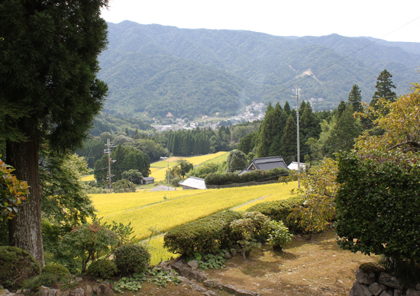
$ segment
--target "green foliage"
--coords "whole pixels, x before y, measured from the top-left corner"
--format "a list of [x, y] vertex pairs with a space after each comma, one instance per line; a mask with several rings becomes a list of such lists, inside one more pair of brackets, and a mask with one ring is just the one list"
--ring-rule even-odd
[[20, 287], [25, 279], [35, 276], [40, 273], [41, 269], [40, 264], [27, 252], [19, 248], [15, 247], [4, 246], [0, 246], [0, 285], [1, 285], [7, 288], [10, 287]]
[[245, 153], [240, 150], [234, 150], [229, 153], [229, 154], [227, 158], [227, 168], [228, 172], [241, 171], [246, 168], [247, 164], [247, 157]]
[[133, 291], [137, 291], [141, 289], [141, 283], [143, 282], [154, 283], [159, 286], [164, 287], [169, 283], [178, 284], [180, 282], [175, 271], [166, 271], [159, 267], [154, 267], [153, 269], [149, 269], [142, 273], [141, 274], [135, 273], [130, 277], [122, 277], [119, 281], [114, 283], [113, 288], [118, 292], [123, 293], [124, 290]]
[[117, 181], [113, 183], [112, 182], [112, 186], [113, 192], [117, 193], [126, 192], [135, 192], [136, 190], [135, 184], [125, 179], [121, 179]]
[[337, 166], [337, 162], [329, 158], [325, 158], [320, 162], [311, 166], [309, 169], [301, 173], [301, 183], [304, 190], [298, 190], [304, 193], [305, 200], [304, 204], [294, 209], [290, 217], [292, 219], [299, 222], [299, 226], [301, 227], [307, 232], [311, 233], [323, 231], [335, 218], [336, 214], [335, 201], [334, 201], [339, 185], [336, 180], [338, 171]]
[[197, 260], [200, 269], [204, 270], [209, 269], [221, 269], [225, 267], [225, 263], [227, 260], [225, 255], [229, 252], [226, 250], [218, 250], [220, 251], [216, 254], [205, 254], [197, 253], [199, 252], [194, 253], [194, 259]]
[[123, 172], [122, 175], [123, 178], [130, 181], [131, 182], [136, 184], [140, 184], [142, 177], [143, 179], [142, 173], [137, 170], [133, 169], [130, 169], [130, 170]]
[[20, 181], [15, 176], [11, 174], [14, 170], [12, 167], [7, 165], [0, 159], [0, 222], [8, 219], [12, 219], [17, 214], [18, 210], [17, 206], [23, 201], [25, 200], [28, 193], [28, 186], [26, 182]]
[[164, 247], [172, 252], [188, 256], [192, 256], [197, 252], [207, 254], [215, 254], [221, 249], [228, 249], [237, 243], [238, 237], [232, 234], [229, 226], [232, 221], [241, 218], [241, 214], [231, 211], [224, 211], [209, 216], [171, 229], [164, 237]]
[[41, 269], [42, 274], [43, 273], [47, 273], [63, 276], [70, 274], [69, 270], [64, 266], [60, 264], [56, 263], [51, 263], [46, 265]]
[[64, 279], [61, 275], [58, 275], [50, 273], [41, 273], [41, 274], [34, 277], [32, 277], [23, 281], [22, 287], [25, 289], [29, 289], [32, 291], [38, 291], [41, 286], [52, 287], [56, 285], [59, 282]]
[[260, 212], [268, 217], [272, 220], [277, 221], [283, 221], [286, 226], [294, 233], [299, 232], [303, 230], [299, 225], [299, 220], [291, 219], [290, 216], [294, 209], [304, 204], [305, 199], [303, 196], [299, 196], [283, 200], [274, 201], [259, 203], [246, 210], [249, 212]]
[[246, 212], [242, 219], [235, 220], [230, 223], [230, 228], [232, 229], [232, 233], [236, 234], [240, 236], [240, 238], [237, 242], [240, 247], [240, 251], [242, 254], [244, 260], [247, 256], [252, 249], [260, 246], [260, 244], [255, 237], [261, 236], [260, 232], [262, 232], [264, 228], [269, 221], [269, 218], [259, 212]]
[[125, 244], [116, 249], [115, 254], [114, 252], [116, 266], [117, 266], [121, 274], [127, 275], [135, 273], [140, 273], [146, 270], [150, 262], [150, 258], [151, 258], [150, 254], [147, 249], [143, 245], [139, 244]]
[[268, 238], [267, 240], [273, 248], [273, 250], [279, 251], [283, 250], [282, 249], [286, 244], [291, 242], [293, 235], [289, 233], [289, 229], [286, 227], [282, 221], [277, 221], [273, 220], [268, 222]]
[[416, 209], [420, 208], [420, 199], [418, 195], [420, 191], [420, 159], [417, 155], [409, 153], [405, 154], [397, 151], [377, 152], [373, 151], [369, 154], [360, 156], [353, 153], [344, 153], [339, 155], [339, 171], [337, 180], [341, 185], [336, 198], [337, 216], [336, 230], [339, 237], [339, 245], [343, 248], [355, 252], [359, 251], [365, 254], [381, 254], [399, 261], [409, 259], [420, 261], [420, 255], [418, 245], [420, 238], [420, 218]]
[[177, 160], [177, 165], [170, 168], [170, 175], [184, 178], [187, 173], [191, 170], [193, 169], [193, 164], [183, 159], [179, 159], [181, 160]]
[[363, 111], [362, 102], [361, 104], [362, 100], [361, 91], [359, 87], [358, 87], [356, 83], [352, 88], [348, 96], [348, 104], [351, 104], [354, 112], [361, 112]]
[[113, 261], [105, 259], [98, 259], [100, 260], [93, 261], [89, 266], [86, 272], [90, 276], [102, 279], [109, 279], [113, 277], [118, 271], [116, 264]]
[[43, 152], [43, 164], [40, 168], [40, 179], [42, 187], [42, 217], [57, 225], [68, 227], [84, 223], [86, 223], [87, 219], [93, 217], [94, 208], [90, 199], [84, 190], [85, 188], [83, 184], [79, 179], [88, 172], [86, 163], [83, 158], [79, 157], [75, 154], [60, 154], [54, 155], [47, 152]]
[[379, 98], [384, 98], [388, 101], [394, 102], [397, 98], [396, 93], [391, 90], [396, 88], [391, 79], [392, 75], [385, 69], [380, 74], [377, 79], [376, 86], [376, 90], [370, 103], [371, 107], [375, 107], [377, 102]]
[[[139, 150], [133, 147], [118, 145], [111, 153], [111, 158], [113, 161], [111, 164], [111, 170], [113, 175], [112, 180], [115, 181], [122, 179], [122, 175], [123, 173], [132, 169], [138, 171], [145, 177], [149, 176], [150, 172], [150, 162], [149, 158], [146, 154]], [[108, 170], [108, 155], [104, 154], [101, 159], [95, 162], [94, 170], [94, 174], [95, 178], [98, 182], [106, 182], [107, 178]]]
[[61, 249], [66, 251], [72, 258], [80, 258], [82, 262], [81, 270], [82, 274], [86, 269], [88, 263], [94, 259], [109, 255], [113, 247], [117, 245], [119, 241], [118, 236], [116, 233], [108, 229], [104, 226], [100, 225], [98, 221], [95, 221], [91, 224], [85, 224], [73, 227], [72, 231], [63, 236], [60, 246]]
[[193, 176], [201, 178], [205, 179], [204, 178], [209, 174], [218, 172], [220, 173], [226, 171], [225, 166], [226, 162], [217, 164], [218, 163], [214, 163], [210, 162], [209, 163], [205, 163], [199, 166], [194, 168], [187, 173], [186, 178]]
[[224, 185], [238, 183], [259, 182], [263, 182], [273, 180], [278, 180], [280, 176], [285, 176], [289, 174], [289, 170], [282, 168], [274, 168], [266, 171], [260, 170], [256, 170], [239, 175], [235, 173], [225, 173], [227, 174], [215, 173], [209, 174], [205, 177], [205, 181], [206, 185]]

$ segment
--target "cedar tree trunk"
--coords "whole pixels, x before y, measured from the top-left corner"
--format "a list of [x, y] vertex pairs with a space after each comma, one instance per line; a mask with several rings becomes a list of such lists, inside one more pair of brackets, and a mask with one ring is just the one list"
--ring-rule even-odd
[[15, 168], [14, 173], [19, 180], [27, 181], [29, 189], [29, 194], [26, 200], [22, 202], [18, 209], [18, 215], [9, 222], [9, 244], [20, 248], [27, 251], [44, 267], [44, 258], [41, 221], [41, 191], [39, 179], [39, 137], [36, 135], [28, 137], [28, 142], [15, 142], [7, 141], [6, 148], [7, 163]]

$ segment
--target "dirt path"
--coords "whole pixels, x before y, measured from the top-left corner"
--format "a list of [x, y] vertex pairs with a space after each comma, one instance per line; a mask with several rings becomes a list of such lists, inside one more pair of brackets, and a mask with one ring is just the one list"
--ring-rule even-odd
[[325, 233], [313, 236], [311, 240], [306, 237], [295, 237], [293, 242], [281, 253], [274, 253], [269, 245], [251, 253], [251, 257], [244, 261], [241, 256], [237, 256], [227, 262], [225, 270], [208, 270], [210, 277], [225, 283], [229, 283], [237, 287], [257, 292], [262, 296], [275, 295], [291, 296], [295, 295], [316, 296], [331, 296], [348, 295], [355, 278], [355, 270], [364, 262], [377, 261], [376, 257], [370, 257], [341, 250], [336, 244], [335, 234], [331, 230]]

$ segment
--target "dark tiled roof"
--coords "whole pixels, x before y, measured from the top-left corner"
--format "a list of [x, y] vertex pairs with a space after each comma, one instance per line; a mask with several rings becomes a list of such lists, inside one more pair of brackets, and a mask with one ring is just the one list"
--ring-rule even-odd
[[143, 179], [147, 181], [152, 181], [156, 179], [153, 177], [144, 177]]
[[261, 158], [253, 159], [251, 163], [247, 168], [248, 169], [254, 164], [255, 168], [259, 170], [266, 170], [264, 171], [274, 168], [283, 168], [288, 169], [287, 165], [286, 164], [281, 156], [274, 156], [270, 157], [265, 157]]

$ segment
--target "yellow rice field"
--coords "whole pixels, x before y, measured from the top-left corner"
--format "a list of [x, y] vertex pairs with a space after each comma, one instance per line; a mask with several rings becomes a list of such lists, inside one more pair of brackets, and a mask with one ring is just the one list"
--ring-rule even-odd
[[[276, 199], [285, 199], [291, 196], [290, 189], [292, 184], [297, 182], [292, 182], [287, 185], [279, 183], [247, 187], [201, 190], [170, 191], [150, 192], [141, 191], [133, 193], [103, 194], [92, 194], [91, 198], [95, 207], [98, 211], [97, 216], [103, 217], [104, 221], [112, 221], [121, 222], [125, 224], [131, 223], [137, 237], [141, 239], [145, 238], [150, 234], [147, 228], [154, 227], [163, 231], [167, 231], [173, 227], [201, 218], [222, 210], [232, 208], [257, 199], [265, 197], [259, 202], [264, 201], [271, 196]], [[251, 204], [243, 206], [247, 209]]]
[[87, 175], [82, 177], [81, 180], [81, 181], [85, 181], [89, 182], [91, 181], [95, 181], [94, 175], [92, 173], [91, 175]]
[[[211, 162], [213, 159], [217, 162], [223, 161], [223, 158], [226, 159], [229, 152], [220, 151], [216, 153], [199, 156], [192, 157], [186, 158], [181, 157], [177, 157], [177, 159], [185, 159], [191, 163], [195, 166], [203, 163], [209, 161]], [[161, 161], [157, 162], [151, 164], [151, 176], [155, 178], [155, 182], [163, 181], [167, 179], [167, 172], [168, 162], [166, 159]], [[169, 161], [169, 166], [172, 167], [178, 164], [176, 161]]]

